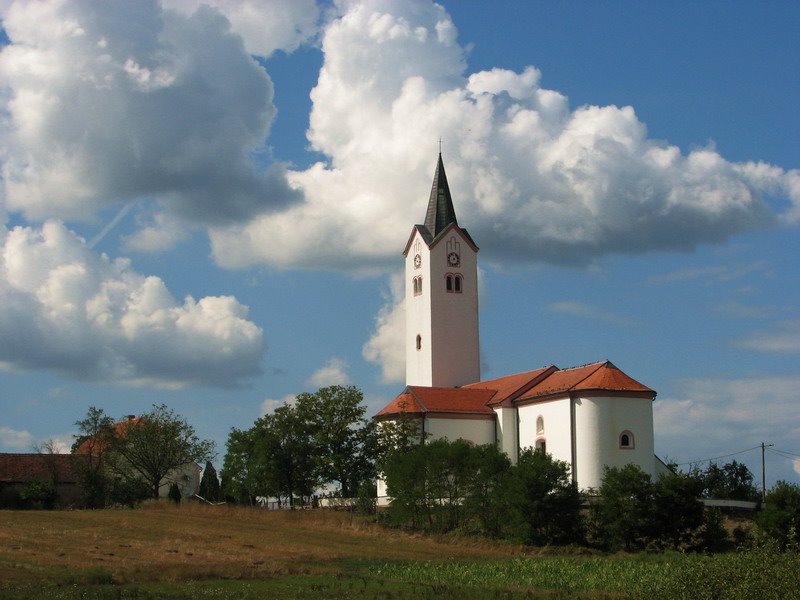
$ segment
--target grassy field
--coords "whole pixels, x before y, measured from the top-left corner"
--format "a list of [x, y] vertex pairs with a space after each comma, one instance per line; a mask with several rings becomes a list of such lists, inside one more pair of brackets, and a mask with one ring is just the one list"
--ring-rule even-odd
[[603, 598], [800, 598], [800, 556], [766, 550], [712, 557], [671, 554], [603, 557], [588, 555], [560, 556], [524, 552], [523, 548], [461, 538], [439, 538], [406, 534], [373, 526], [342, 512], [271, 512], [254, 509], [157, 504], [138, 510], [72, 511], [0, 511], [0, 598], [274, 598], [299, 599], [348, 598]]

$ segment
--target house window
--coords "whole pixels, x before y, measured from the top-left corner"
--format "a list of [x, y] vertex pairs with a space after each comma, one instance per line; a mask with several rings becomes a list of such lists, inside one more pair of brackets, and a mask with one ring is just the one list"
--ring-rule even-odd
[[536, 431], [537, 435], [541, 435], [544, 434], [544, 421], [542, 416], [538, 416], [537, 418], [536, 425]]
[[535, 451], [543, 453], [546, 453], [546, 440], [543, 438], [541, 438], [536, 440], [535, 445]]
[[416, 338], [416, 348], [417, 350], [421, 350], [421, 335], [417, 335]]
[[619, 445], [621, 449], [635, 449], [634, 438], [633, 433], [627, 430], [621, 433], [619, 437]]

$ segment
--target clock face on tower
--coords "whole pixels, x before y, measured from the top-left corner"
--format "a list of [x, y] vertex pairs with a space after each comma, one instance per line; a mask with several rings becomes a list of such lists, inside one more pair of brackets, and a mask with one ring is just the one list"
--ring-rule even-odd
[[419, 268], [421, 265], [421, 256], [418, 254], [416, 254], [413, 259], [415, 268]]
[[450, 252], [447, 256], [447, 264], [452, 267], [456, 267], [460, 265], [460, 258], [457, 252]]

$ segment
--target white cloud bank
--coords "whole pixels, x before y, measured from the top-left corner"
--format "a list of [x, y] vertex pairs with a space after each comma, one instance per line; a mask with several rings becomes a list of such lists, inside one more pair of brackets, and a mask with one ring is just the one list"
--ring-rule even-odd
[[[800, 437], [800, 405], [796, 399], [800, 376], [764, 376], [733, 379], [688, 379], [680, 382], [680, 393], [675, 397], [657, 399], [654, 404], [654, 422], [657, 450], [680, 462], [715, 457], [753, 447], [765, 441], [784, 451], [797, 452], [796, 442]], [[788, 458], [784, 464], [773, 456], [770, 460], [780, 471], [779, 477], [787, 478], [793, 469]], [[736, 459], [755, 465], [760, 459], [760, 454], [752, 452], [724, 459], [720, 462]], [[691, 450], [691, 455], [687, 455], [687, 448]], [[731, 440], [737, 445], [732, 447]]]
[[[698, 244], [720, 242], [737, 233], [800, 219], [800, 173], [761, 163], [731, 163], [709, 146], [683, 154], [678, 147], [647, 138], [647, 129], [630, 106], [582, 106], [570, 109], [566, 96], [541, 86], [540, 72], [532, 66], [519, 73], [499, 68], [468, 74], [464, 49], [456, 42], [456, 28], [442, 6], [421, 0], [368, 0], [343, 3], [344, 15], [325, 26], [322, 44], [324, 63], [312, 95], [313, 105], [308, 136], [313, 148], [331, 159], [290, 175], [292, 185], [304, 190], [306, 200], [275, 213], [259, 215], [248, 223], [212, 229], [212, 240], [216, 261], [232, 268], [261, 263], [283, 267], [384, 269], [395, 262], [412, 224], [423, 219], [435, 158], [436, 138], [444, 137], [445, 161], [459, 216], [491, 260], [586, 264], [607, 254], [690, 249]], [[778, 214], [763, 201], [764, 193], [790, 199], [791, 205]], [[303, 235], [297, 235], [297, 224], [302, 224]]]
[[319, 369], [313, 373], [305, 383], [309, 386], [319, 388], [335, 385], [346, 385], [350, 383], [350, 378], [347, 372], [348, 366], [346, 361], [338, 357], [334, 357], [329, 360]]
[[34, 438], [30, 432], [23, 430], [15, 430], [6, 426], [0, 426], [0, 447], [9, 448], [15, 450], [26, 450], [31, 451], [34, 442]]
[[[152, 1], [109, 0], [104, 2], [51, 0], [43, 2], [13, 2], [2, 12], [3, 26], [11, 41], [0, 52], [3, 115], [0, 124], [2, 158], [2, 192], [7, 211], [20, 213], [29, 219], [85, 219], [109, 205], [155, 197], [163, 209], [191, 223], [229, 222], [243, 219], [296, 201], [300, 195], [288, 186], [282, 164], [259, 169], [251, 156], [260, 151], [262, 164], [268, 157], [263, 147], [275, 114], [272, 82], [219, 11], [205, 5], [190, 13], [164, 9]], [[257, 27], [292, 3], [268, 4], [256, 12], [249, 3], [222, 2], [244, 21], [250, 13], [259, 13], [250, 25]], [[296, 45], [299, 34], [290, 39], [273, 40], [272, 49], [283, 44]], [[275, 31], [264, 30], [265, 40]], [[292, 11], [307, 7], [306, 1]]]
[[75, 379], [114, 381], [121, 384], [178, 387], [189, 385], [233, 386], [250, 377], [259, 374], [264, 345], [262, 330], [247, 319], [247, 308], [230, 296], [185, 298], [182, 304], [175, 301], [160, 278], [136, 274], [125, 259], [110, 260], [107, 256], [92, 253], [84, 242], [57, 221], [47, 221], [42, 228], [18, 227], [0, 234], [0, 367], [7, 369], [49, 369]]

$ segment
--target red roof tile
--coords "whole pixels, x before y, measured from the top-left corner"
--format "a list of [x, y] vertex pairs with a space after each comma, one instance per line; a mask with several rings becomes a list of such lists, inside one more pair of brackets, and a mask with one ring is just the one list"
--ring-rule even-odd
[[0, 483], [22, 483], [33, 480], [51, 481], [54, 473], [58, 481], [62, 483], [73, 483], [78, 481], [76, 463], [80, 458], [70, 454], [22, 454], [0, 453]]
[[655, 395], [654, 391], [631, 378], [620, 370], [609, 361], [604, 361], [570, 369], [561, 370], [554, 373], [533, 387], [520, 397], [520, 400], [542, 397], [557, 394], [562, 394], [574, 391], [600, 390], [618, 392], [635, 392]]
[[655, 391], [634, 380], [608, 361], [604, 361], [575, 368], [560, 370], [553, 366], [475, 383], [458, 388], [409, 386], [375, 416], [383, 418], [402, 413], [415, 414], [450, 413], [492, 415], [494, 406], [506, 400], [526, 400], [568, 393], [572, 391], [602, 391], [655, 395]]
[[[129, 416], [128, 418], [122, 421], [114, 423], [112, 426], [114, 435], [118, 437], [123, 436], [125, 432], [131, 425], [139, 423], [141, 421], [141, 417]], [[84, 455], [92, 453], [96, 450], [95, 449], [93, 441], [92, 437], [84, 439], [79, 446], [75, 449], [74, 453]]]
[[491, 404], [496, 404], [508, 399], [512, 399], [520, 393], [524, 391], [550, 370], [558, 370], [552, 366], [531, 371], [524, 372], [466, 385], [464, 388], [471, 389], [485, 389], [494, 390], [495, 394], [490, 401]]

